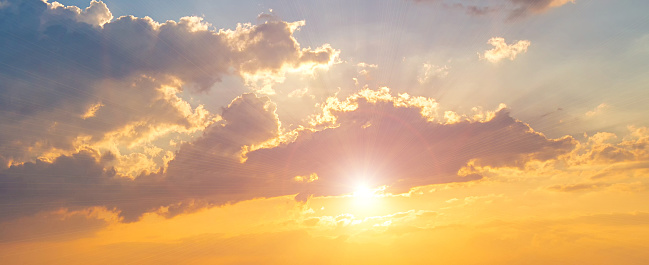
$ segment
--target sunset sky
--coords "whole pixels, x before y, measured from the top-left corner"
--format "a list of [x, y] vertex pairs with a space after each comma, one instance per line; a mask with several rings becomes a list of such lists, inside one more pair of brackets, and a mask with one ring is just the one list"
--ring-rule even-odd
[[649, 0], [462, 0], [324, 1], [92, 0], [0, 0], [0, 264], [557, 264], [647, 264], [649, 252]]

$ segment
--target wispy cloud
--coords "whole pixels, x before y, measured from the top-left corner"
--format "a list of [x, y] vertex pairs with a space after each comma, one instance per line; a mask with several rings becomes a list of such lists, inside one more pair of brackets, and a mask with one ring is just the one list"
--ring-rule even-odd
[[420, 84], [423, 84], [430, 81], [431, 80], [437, 78], [441, 78], [439, 79], [446, 77], [449, 73], [449, 67], [445, 65], [446, 66], [439, 66], [428, 63], [424, 63], [422, 67], [419, 72], [417, 79]]
[[507, 0], [514, 5], [514, 9], [510, 12], [509, 17], [510, 19], [514, 19], [527, 16], [531, 14], [536, 14], [545, 12], [550, 9], [562, 6], [568, 3], [574, 3], [576, 0]]
[[611, 107], [608, 104], [604, 103], [602, 103], [592, 110], [589, 111], [585, 113], [585, 116], [590, 117], [603, 113], [605, 111]]
[[467, 15], [474, 16], [483, 16], [495, 13], [506, 12], [507, 20], [512, 21], [526, 17], [535, 14], [543, 13], [552, 8], [556, 8], [564, 5], [568, 3], [574, 3], [574, 0], [508, 0], [486, 1], [478, 4], [474, 1], [463, 0], [457, 1], [435, 0], [414, 0], [414, 2], [423, 3], [430, 3], [437, 4], [444, 8], [460, 10], [464, 11]]

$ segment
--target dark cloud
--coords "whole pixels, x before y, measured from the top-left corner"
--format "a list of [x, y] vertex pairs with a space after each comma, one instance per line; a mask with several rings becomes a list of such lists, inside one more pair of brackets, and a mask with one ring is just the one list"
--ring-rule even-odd
[[[89, 237], [93, 235], [98, 231], [108, 226], [111, 221], [117, 221], [110, 218], [115, 216], [100, 208], [92, 208], [81, 211], [75, 212], [62, 211], [44, 212], [31, 216], [19, 218], [2, 223], [0, 227], [0, 242], [4, 243], [42, 241], [62, 241], [82, 237]], [[102, 214], [109, 218], [102, 218]]]
[[[246, 163], [250, 166], [276, 165], [273, 172], [285, 172], [284, 182], [297, 175], [317, 173], [319, 180], [303, 185], [303, 192], [319, 195], [335, 195], [351, 192], [358, 188], [359, 182], [374, 186], [389, 185], [393, 191], [403, 192], [414, 186], [474, 180], [481, 177], [477, 175], [458, 176], [458, 171], [473, 159], [484, 165], [503, 166], [521, 166], [531, 159], [547, 160], [569, 151], [575, 146], [571, 138], [551, 140], [532, 130], [525, 124], [510, 117], [507, 110], [498, 111], [494, 118], [486, 122], [462, 122], [454, 124], [442, 124], [428, 121], [422, 114], [419, 107], [396, 107], [390, 102], [371, 103], [359, 98], [357, 111], [335, 113], [340, 126], [321, 131], [303, 134], [294, 142], [271, 149], [262, 149], [249, 154]], [[284, 187], [292, 186], [288, 182]]]
[[[110, 156], [97, 160], [97, 155], [82, 152], [72, 156], [61, 156], [52, 163], [38, 162], [15, 166], [1, 172], [2, 210], [5, 216], [15, 216], [60, 207], [80, 208], [94, 206], [103, 206], [118, 209], [127, 220], [134, 220], [142, 213], [170, 205], [169, 214], [179, 213], [191, 208], [235, 202], [252, 198], [299, 194], [303, 197], [310, 195], [338, 195], [354, 191], [361, 182], [370, 186], [389, 185], [391, 191], [400, 192], [416, 186], [439, 183], [460, 182], [480, 179], [479, 175], [458, 176], [458, 171], [472, 160], [481, 165], [504, 166], [521, 166], [531, 159], [548, 160], [572, 150], [574, 143], [570, 137], [553, 140], [533, 131], [529, 126], [510, 117], [506, 109], [499, 111], [489, 121], [468, 121], [451, 124], [432, 122], [422, 114], [422, 107], [401, 104], [396, 107], [392, 101], [375, 101], [359, 96], [351, 102], [358, 105], [355, 110], [332, 109], [331, 114], [336, 116], [336, 126], [318, 131], [302, 130], [295, 140], [278, 146], [247, 152], [247, 160], [242, 162], [242, 151], [245, 147], [262, 143], [279, 135], [279, 123], [274, 106], [268, 98], [245, 94], [223, 109], [224, 122], [212, 125], [199, 140], [183, 145], [165, 172], [140, 176], [133, 180], [117, 177], [106, 165], [110, 165]], [[293, 178], [316, 173], [319, 179], [311, 182], [298, 182]]]
[[[330, 63], [336, 52], [327, 45], [316, 49], [301, 48], [291, 34], [304, 23], [271, 20], [259, 25], [241, 25], [237, 29], [213, 31], [198, 18], [189, 17], [160, 24], [149, 19], [126, 16], [114, 19], [102, 2], [94, 2], [85, 10], [37, 1], [11, 1], [0, 10], [0, 41], [5, 47], [0, 53], [0, 159], [4, 168], [9, 161], [19, 158], [29, 161], [23, 153], [36, 148], [69, 150], [67, 155], [21, 163], [0, 170], [0, 212], [3, 219], [59, 208], [81, 209], [96, 206], [119, 210], [127, 222], [134, 220], [143, 213], [166, 205], [169, 216], [209, 205], [217, 205], [259, 197], [301, 194], [301, 198], [311, 195], [338, 195], [355, 190], [360, 181], [369, 186], [388, 185], [395, 193], [420, 185], [476, 180], [483, 176], [457, 174], [468, 163], [496, 166], [523, 166], [526, 161], [552, 159], [573, 149], [573, 138], [548, 139], [510, 116], [505, 108], [486, 121], [464, 121], [451, 124], [434, 122], [424, 114], [435, 110], [413, 101], [400, 102], [364, 91], [347, 99], [352, 108], [338, 108], [325, 105], [324, 113], [330, 116], [332, 124], [320, 120], [313, 128], [298, 131], [278, 146], [267, 142], [282, 135], [275, 105], [266, 97], [244, 94], [222, 110], [222, 121], [210, 125], [198, 140], [183, 144], [166, 169], [125, 178], [116, 171], [119, 156], [93, 147], [92, 143], [105, 140], [128, 144], [169, 128], [176, 130], [202, 129], [211, 119], [200, 107], [193, 108], [176, 96], [183, 83], [204, 90], [224, 75], [254, 75], [258, 73], [278, 73], [287, 68], [298, 68]], [[307, 181], [296, 181], [295, 176], [313, 176]], [[74, 144], [82, 135], [84, 144]]]
[[509, 19], [515, 19], [524, 17], [530, 15], [530, 14], [541, 13], [546, 11], [553, 7], [557, 7], [565, 4], [572, 1], [570, 0], [507, 0], [513, 4], [514, 8], [509, 14]]
[[[47, 150], [54, 148], [69, 150], [77, 136], [91, 135], [92, 142], [100, 141], [104, 135], [129, 125], [140, 124], [146, 130], [168, 126], [192, 128], [202, 127], [207, 120], [199, 121], [191, 117], [203, 115], [184, 111], [162, 91], [164, 86], [182, 87], [205, 91], [225, 75], [248, 76], [263, 72], [278, 73], [287, 69], [328, 64], [337, 52], [327, 45], [316, 49], [302, 48], [291, 34], [305, 23], [274, 20], [258, 25], [245, 24], [234, 30], [214, 30], [199, 17], [185, 17], [177, 21], [158, 23], [149, 18], [125, 16], [114, 19], [103, 2], [93, 1], [86, 10], [35, 0], [13, 0], [6, 2], [0, 10], [0, 119], [0, 155], [5, 160], [29, 161], [40, 154], [23, 154], [27, 148]], [[101, 105], [96, 118], [87, 120], [80, 117], [94, 105]]]
[[169, 212], [177, 214], [202, 203], [211, 197], [219, 198], [209, 200], [221, 203], [240, 200], [248, 197], [238, 197], [234, 195], [250, 196], [241, 189], [248, 187], [246, 166], [239, 161], [241, 147], [275, 137], [278, 133], [279, 122], [275, 113], [275, 106], [266, 98], [259, 98], [251, 94], [244, 94], [232, 102], [223, 112], [224, 123], [215, 125], [209, 128], [203, 137], [195, 142], [184, 145], [177, 157], [171, 164], [166, 175], [162, 172], [141, 175], [134, 179], [119, 177], [110, 166], [115, 158], [109, 153], [101, 156], [91, 151], [83, 151], [70, 156], [60, 156], [51, 163], [42, 161], [30, 162], [0, 171], [0, 209], [4, 218], [33, 214], [45, 210], [57, 209], [61, 207], [76, 209], [94, 206], [102, 206], [120, 211], [126, 221], [136, 220], [142, 213], [164, 206], [170, 206]]
[[429, 0], [414, 0], [414, 2], [421, 3], [431, 3], [438, 4], [444, 8], [463, 10], [467, 14], [473, 16], [481, 16], [496, 12], [503, 11], [507, 13], [507, 19], [511, 21], [534, 14], [542, 13], [554, 7], [558, 7], [573, 1], [569, 0], [511, 0], [485, 1], [479, 5], [475, 5], [475, 1], [459, 1]]
[[110, 164], [109, 156], [99, 160], [90, 151], [83, 151], [70, 156], [60, 156], [51, 163], [40, 161], [30, 162], [4, 170], [0, 174], [0, 208], [2, 212], [0, 219], [7, 219], [34, 214], [47, 210], [56, 210], [62, 208], [77, 210], [95, 206], [103, 206], [110, 210], [119, 210], [126, 221], [134, 221], [143, 213], [161, 206], [176, 205], [192, 205], [188, 198], [174, 192], [183, 188], [196, 189], [200, 187], [188, 187], [183, 183], [174, 183], [166, 179], [159, 173], [138, 176], [135, 180], [117, 176], [112, 168], [106, 169], [106, 165]]
[[50, 210], [69, 205], [85, 206], [87, 207], [109, 203], [119, 190], [119, 180], [114, 178], [114, 172], [104, 170], [100, 163], [88, 152], [81, 152], [72, 156], [61, 156], [51, 163], [41, 161], [15, 166], [0, 172], [0, 196], [2, 203], [2, 217], [8, 217], [36, 213], [45, 209]]

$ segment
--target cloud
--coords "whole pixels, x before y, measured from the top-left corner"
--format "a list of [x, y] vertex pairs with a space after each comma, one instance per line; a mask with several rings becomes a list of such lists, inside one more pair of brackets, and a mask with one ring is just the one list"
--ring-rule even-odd
[[[590, 136], [584, 134], [584, 140], [577, 142], [573, 149], [569, 152], [547, 161], [530, 161], [523, 167], [514, 168], [507, 166], [503, 167], [483, 166], [469, 162], [463, 170], [468, 174], [480, 174], [492, 177], [493, 179], [518, 180], [532, 176], [538, 179], [543, 179], [547, 190], [569, 193], [580, 192], [588, 192], [603, 194], [607, 194], [632, 193], [636, 194], [646, 190], [647, 185], [644, 177], [649, 171], [649, 136], [647, 128], [642, 128], [629, 127], [630, 133], [619, 137], [612, 133], [600, 132]], [[538, 187], [536, 183], [531, 187]]]
[[505, 39], [500, 37], [495, 37], [490, 39], [487, 43], [495, 47], [494, 48], [486, 51], [482, 54], [478, 54], [481, 59], [485, 59], [493, 63], [497, 63], [504, 59], [514, 60], [518, 54], [527, 52], [527, 48], [531, 45], [531, 42], [527, 40], [521, 40], [515, 43], [510, 45], [506, 44]]
[[[124, 202], [136, 200], [137, 194], [130, 191], [145, 192], [148, 179], [157, 179], [174, 156], [172, 147], [159, 144], [175, 139], [182, 141], [216, 123], [212, 128], [222, 136], [210, 148], [224, 147], [220, 151], [236, 157], [243, 146], [277, 136], [279, 124], [274, 113], [267, 124], [257, 112], [245, 114], [250, 108], [262, 112], [275, 107], [272, 103], [250, 100], [251, 95], [242, 95], [244, 106], [230, 106], [224, 110], [221, 117], [208, 111], [201, 105], [190, 104], [183, 94], [209, 90], [226, 75], [244, 78], [260, 75], [280, 78], [287, 71], [306, 71], [330, 65], [338, 52], [328, 45], [314, 48], [303, 48], [292, 35], [304, 22], [287, 22], [277, 19], [257, 25], [241, 24], [234, 30], [213, 30], [211, 25], [196, 17], [184, 17], [177, 21], [156, 22], [151, 19], [128, 16], [114, 18], [102, 1], [92, 1], [87, 9], [35, 0], [7, 1], [0, 10], [0, 41], [4, 47], [0, 54], [0, 138], [0, 171], [2, 189], [27, 195], [40, 193], [29, 184], [44, 182], [44, 199], [50, 201], [48, 205], [22, 207], [20, 203], [32, 200], [25, 197], [3, 197], [3, 202], [8, 202], [7, 216], [38, 212], [47, 208], [101, 205], [139, 213], [155, 206], [168, 205], [182, 201], [182, 196], [149, 204]], [[78, 193], [71, 193], [64, 188], [66, 182], [74, 183], [68, 187]], [[107, 192], [96, 196], [90, 193], [98, 190]], [[75, 186], [78, 181], [88, 186]], [[163, 189], [155, 185], [149, 189]]]
[[79, 211], [68, 211], [64, 209], [50, 212], [43, 212], [32, 216], [20, 218], [2, 223], [0, 230], [1, 234], [0, 241], [5, 244], [15, 242], [61, 241], [91, 236], [98, 231], [106, 227], [110, 224], [118, 221], [116, 214], [105, 209], [93, 207]]
[[604, 103], [602, 103], [592, 110], [585, 113], [585, 116], [590, 117], [603, 113], [606, 110], [610, 108], [610, 107], [608, 104]]
[[[203, 162], [193, 159], [194, 156], [209, 156], [218, 159], [236, 160], [238, 163], [247, 147], [259, 144], [279, 136], [280, 132], [280, 122], [276, 112], [276, 105], [272, 103], [268, 97], [258, 97], [253, 94], [244, 94], [232, 101], [228, 107], [223, 108], [222, 115], [224, 123], [207, 128], [200, 139], [182, 146], [172, 164], [181, 166], [190, 170], [195, 167], [202, 170], [200, 165], [190, 166], [197, 162]], [[209, 161], [209, 157], [205, 157], [201, 160]]]
[[[99, 155], [95, 150], [84, 150], [69, 156], [60, 156], [49, 162], [39, 160], [13, 166], [0, 172], [0, 185], [3, 217], [6, 218], [36, 213], [43, 210], [64, 207], [75, 209], [96, 206], [104, 206], [109, 209], [116, 208], [127, 221], [134, 220], [143, 213], [164, 206], [172, 206], [170, 212], [179, 207], [177, 214], [214, 194], [220, 198], [219, 203], [237, 199], [232, 194], [242, 193], [241, 188], [246, 188], [245, 177], [247, 172], [240, 162], [241, 151], [244, 146], [259, 143], [277, 136], [279, 132], [279, 122], [275, 112], [275, 106], [266, 98], [259, 98], [251, 94], [245, 94], [233, 101], [222, 113], [223, 123], [215, 124], [206, 130], [202, 138], [192, 143], [185, 144], [170, 163], [166, 174], [161, 171], [149, 171], [149, 174], [142, 174], [133, 179], [118, 176], [115, 168], [123, 164], [114, 165], [117, 157], [110, 153]], [[135, 156], [131, 162], [125, 161], [128, 170], [142, 163], [142, 159]]]
[[552, 8], [560, 7], [568, 3], [574, 3], [574, 0], [506, 0], [486, 1], [483, 3], [475, 4], [475, 1], [462, 0], [458, 1], [432, 0], [414, 0], [414, 2], [421, 3], [431, 3], [440, 5], [444, 8], [460, 10], [464, 11], [467, 15], [474, 16], [482, 16], [494, 13], [503, 12], [507, 13], [507, 19], [511, 21], [529, 16], [530, 15], [543, 13]]
[[[301, 47], [292, 34], [305, 23], [272, 20], [259, 25], [243, 24], [232, 30], [210, 30], [212, 26], [195, 17], [159, 23], [149, 18], [123, 17], [112, 20], [101, 2], [94, 2], [84, 10], [36, 1], [23, 1], [0, 9], [2, 20], [16, 22], [11, 26], [2, 25], [0, 38], [12, 53], [2, 52], [0, 106], [0, 134], [2, 138], [0, 158], [0, 210], [4, 219], [64, 208], [74, 211], [98, 206], [118, 213], [127, 221], [135, 220], [144, 213], [154, 211], [169, 216], [209, 206], [227, 204], [255, 198], [298, 194], [298, 200], [314, 196], [335, 196], [353, 192], [361, 181], [372, 187], [387, 186], [390, 192], [404, 192], [413, 187], [432, 184], [474, 181], [487, 177], [471, 167], [525, 167], [529, 162], [562, 159], [569, 154], [570, 163], [620, 161], [646, 157], [646, 128], [636, 129], [633, 136], [616, 145], [606, 142], [610, 135], [594, 135], [586, 148], [569, 136], [552, 140], [512, 117], [506, 107], [469, 116], [441, 110], [435, 99], [391, 93], [386, 87], [376, 90], [364, 89], [345, 98], [330, 97], [317, 105], [321, 109], [310, 120], [290, 131], [282, 127], [275, 104], [269, 97], [246, 93], [236, 98], [217, 115], [183, 100], [182, 94], [209, 89], [225, 74], [249, 78], [281, 77], [286, 72], [330, 66], [338, 52], [327, 45], [314, 49]], [[529, 42], [507, 45], [502, 38], [489, 41], [497, 48], [485, 53], [484, 58], [512, 59], [529, 46]], [[198, 136], [192, 140], [186, 138], [175, 153], [151, 143], [173, 133]], [[377, 66], [358, 64], [364, 71]]]
[[49, 5], [51, 9], [51, 13], [55, 16], [59, 16], [72, 17], [76, 21], [85, 23], [91, 25], [100, 27], [109, 22], [113, 18], [112, 14], [105, 4], [100, 1], [92, 0], [87, 8], [83, 10], [75, 6], [65, 6], [57, 2], [53, 2]]
[[422, 68], [420, 70], [417, 79], [420, 84], [423, 84], [433, 79], [438, 78], [443, 78], [447, 76], [449, 72], [449, 67], [445, 66], [438, 66], [427, 63], [424, 63]]
[[202, 130], [218, 118], [202, 106], [190, 105], [180, 94], [209, 90], [225, 76], [238, 76], [246, 80], [253, 77], [264, 78], [279, 78], [287, 71], [299, 71], [328, 66], [338, 54], [329, 44], [314, 48], [303, 48], [292, 35], [304, 22], [287, 22], [277, 19], [257, 25], [241, 24], [234, 30], [213, 30], [212, 26], [198, 17], [184, 17], [177, 21], [157, 22], [148, 17], [140, 18], [130, 16], [114, 17], [102, 1], [92, 1], [87, 9], [36, 0], [7, 1], [0, 10], [0, 42], [4, 44], [0, 56], [0, 130], [3, 167], [45, 157], [51, 159], [61, 154], [71, 155], [86, 146], [98, 149], [110, 149], [116, 155], [121, 155], [112, 147], [126, 144], [131, 147], [174, 133], [186, 135]]
[[79, 94], [69, 94], [62, 96], [44, 87], [28, 88], [19, 92], [33, 89], [35, 101], [48, 96], [59, 97], [63, 104], [47, 110], [40, 110], [21, 113], [14, 111], [3, 111], [0, 117], [0, 135], [5, 140], [0, 145], [3, 149], [0, 155], [18, 164], [39, 158], [52, 159], [61, 154], [70, 155], [84, 148], [99, 149], [103, 151], [110, 151], [117, 155], [128, 150], [118, 150], [117, 146], [139, 147], [159, 137], [169, 134], [190, 134], [204, 128], [215, 120], [216, 116], [208, 112], [201, 106], [192, 106], [179, 97], [181, 83], [168, 79], [156, 79], [149, 77], [133, 77], [124, 81], [116, 80], [103, 80], [97, 83], [89, 82]]
[[277, 20], [269, 20], [263, 24], [258, 25], [244, 24], [239, 24], [235, 30], [222, 30], [218, 33], [224, 36], [226, 41], [235, 51], [235, 67], [243, 78], [248, 86], [252, 87], [265, 94], [273, 94], [272, 84], [284, 82], [286, 72], [305, 70], [308, 71], [316, 68], [327, 67], [335, 62], [339, 52], [327, 44], [315, 49], [307, 48], [302, 48], [293, 36], [294, 32], [306, 24], [303, 20], [290, 23]]
[[549, 190], [557, 191], [562, 192], [586, 191], [596, 189], [604, 186], [608, 186], [609, 185], [605, 185], [599, 184], [601, 185], [586, 183], [579, 183], [581, 184], [563, 185], [556, 185], [548, 187]]
[[115, 198], [110, 194], [120, 192], [115, 184], [119, 184], [119, 179], [114, 177], [115, 173], [111, 171], [106, 171], [90, 152], [81, 152], [72, 156], [60, 156], [51, 163], [41, 161], [15, 166], [0, 172], [0, 184], [3, 218], [7, 218], [24, 215], [33, 214], [43, 210], [54, 210], [67, 205], [76, 205], [83, 207], [90, 207], [108, 202], [109, 198]]
[[571, 164], [578, 165], [612, 165], [615, 163], [631, 161], [645, 161], [649, 160], [649, 128], [643, 127], [637, 127], [630, 126], [628, 135], [619, 140], [616, 134], [605, 132], [600, 132], [588, 137], [584, 142], [579, 144], [572, 152], [568, 160]]
[[[209, 205], [217, 205], [260, 197], [272, 197], [299, 193], [301, 197], [337, 195], [354, 192], [360, 180], [373, 187], [388, 185], [393, 192], [404, 192], [413, 187], [438, 183], [461, 182], [479, 179], [481, 175], [457, 173], [470, 161], [483, 165], [504, 166], [520, 166], [531, 160], [548, 160], [570, 151], [574, 145], [573, 138], [548, 139], [525, 124], [510, 117], [507, 109], [501, 109], [483, 120], [465, 120], [450, 124], [436, 117], [436, 103], [429, 99], [404, 95], [392, 96], [387, 89], [376, 91], [364, 90], [334, 104], [323, 105], [323, 113], [331, 117], [313, 119], [321, 121], [314, 128], [297, 130], [292, 137], [284, 138], [274, 104], [266, 97], [244, 94], [222, 110], [223, 120], [208, 127], [202, 137], [181, 147], [166, 170], [141, 175], [134, 179], [119, 177], [110, 165], [115, 158], [109, 155], [98, 156], [90, 151], [83, 151], [70, 156], [60, 156], [51, 162], [39, 161], [27, 163], [1, 171], [2, 207], [5, 217], [22, 215], [60, 207], [79, 209], [95, 206], [101, 206], [118, 211], [130, 222], [143, 213], [168, 206], [170, 215]], [[300, 178], [307, 181], [295, 181]]]
[[306, 183], [312, 182], [318, 180], [318, 178], [317, 174], [313, 173], [307, 176], [298, 176], [294, 177], [294, 180], [298, 182], [308, 182]]
[[301, 97], [305, 96], [308, 91], [308, 88], [306, 87], [302, 89], [297, 89], [287, 94], [289, 95], [286, 96], [291, 97]]
[[481, 177], [476, 175], [463, 177], [457, 175], [458, 170], [473, 158], [488, 164], [506, 163], [514, 164], [529, 159], [546, 159], [570, 150], [572, 145], [571, 139], [550, 140], [530, 130], [528, 126], [511, 118], [506, 109], [496, 112], [490, 120], [483, 122], [464, 121], [453, 124], [443, 124], [430, 121], [431, 117], [422, 114], [427, 106], [419, 105], [421, 98], [405, 98], [393, 97], [385, 91], [365, 91], [349, 98], [340, 104], [331, 104], [328, 111], [335, 117], [334, 127], [315, 132], [306, 132], [291, 143], [270, 149], [262, 149], [248, 154], [247, 163], [253, 165], [262, 162], [265, 157], [272, 157], [286, 163], [280, 169], [288, 171], [290, 175], [303, 175], [315, 172], [320, 176], [312, 192], [316, 195], [332, 195], [354, 191], [357, 181], [364, 181], [373, 186], [387, 185], [398, 191], [403, 191], [415, 186], [439, 183], [465, 181]]
[[535, 14], [542, 13], [550, 9], [562, 6], [568, 3], [574, 3], [574, 0], [508, 0], [514, 5], [514, 9], [509, 13], [509, 19], [514, 19], [527, 16], [531, 14]]

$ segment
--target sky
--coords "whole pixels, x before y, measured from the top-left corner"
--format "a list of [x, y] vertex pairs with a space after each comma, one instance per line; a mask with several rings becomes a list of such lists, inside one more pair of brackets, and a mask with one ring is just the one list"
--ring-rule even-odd
[[649, 64], [649, 1], [557, 0], [229, 1], [24, 0], [0, 0], [0, 260], [5, 264], [641, 264], [649, 259]]

